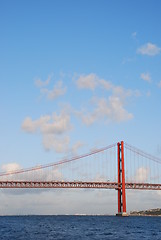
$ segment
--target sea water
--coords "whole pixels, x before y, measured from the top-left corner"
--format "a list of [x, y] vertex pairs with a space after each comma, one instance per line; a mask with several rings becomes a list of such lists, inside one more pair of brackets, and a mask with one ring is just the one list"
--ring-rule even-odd
[[127, 217], [105, 216], [0, 216], [0, 240], [40, 240], [63, 239], [67, 240], [102, 239], [129, 239], [127, 240], [136, 239], [161, 239], [161, 217]]

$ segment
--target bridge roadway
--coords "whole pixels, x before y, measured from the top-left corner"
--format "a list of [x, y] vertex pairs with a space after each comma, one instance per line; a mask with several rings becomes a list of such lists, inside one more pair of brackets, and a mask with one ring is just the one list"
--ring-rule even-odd
[[[103, 189], [113, 189], [117, 190], [120, 189], [120, 184], [119, 184], [116, 182], [93, 182], [73, 181], [67, 181], [69, 182], [61, 181], [0, 181], [0, 188], [11, 188], [9, 189], [16, 188], [62, 188], [79, 188]], [[140, 183], [139, 183], [125, 183], [125, 188], [128, 189], [148, 190], [161, 190], [161, 184]]]

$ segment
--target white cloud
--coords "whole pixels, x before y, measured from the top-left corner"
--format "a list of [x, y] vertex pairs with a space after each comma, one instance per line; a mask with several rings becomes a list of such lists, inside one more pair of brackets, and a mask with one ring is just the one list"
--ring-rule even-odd
[[22, 128], [24, 131], [32, 133], [36, 131], [37, 126], [35, 125], [37, 125], [37, 121], [32, 122], [34, 121], [29, 117], [26, 117], [22, 124]]
[[113, 120], [117, 122], [125, 121], [129, 120], [133, 118], [133, 115], [132, 114], [127, 112], [124, 107], [124, 104], [119, 97], [111, 96], [109, 99], [109, 112], [108, 117]]
[[21, 169], [21, 166], [17, 163], [9, 163], [7, 164], [3, 164], [1, 167], [2, 171], [7, 172], [15, 171]]
[[51, 90], [45, 88], [41, 89], [41, 92], [45, 94], [46, 94], [47, 98], [50, 100], [54, 100], [60, 96], [64, 95], [66, 92], [66, 87], [63, 87], [63, 85], [62, 81], [58, 81], [55, 85], [53, 89]]
[[101, 87], [106, 90], [111, 90], [113, 86], [111, 82], [109, 81], [103, 80], [105, 79], [100, 79], [98, 82]]
[[149, 169], [144, 167], [141, 167], [136, 170], [135, 181], [138, 182], [147, 182], [149, 174]]
[[77, 79], [76, 83], [78, 88], [81, 89], [85, 89], [94, 90], [97, 88], [95, 87], [100, 87], [106, 90], [111, 90], [112, 86], [113, 86], [110, 81], [104, 80], [105, 79], [100, 79], [96, 74], [90, 73], [92, 74], [84, 75], [79, 75], [81, 76]]
[[40, 189], [30, 189], [25, 195], [21, 194], [23, 191], [22, 189], [18, 189], [17, 192], [19, 196], [11, 194], [17, 190], [13, 190], [15, 189], [10, 190], [10, 194], [6, 194], [6, 189], [2, 191], [0, 200], [1, 210], [1, 215], [11, 215], [42, 214], [48, 215], [63, 214], [69, 214], [73, 215], [78, 214], [103, 214], [105, 213], [112, 214], [116, 213], [117, 209], [116, 194], [113, 190], [108, 190], [109, 194], [106, 193], [108, 192], [103, 190], [95, 191], [84, 191], [81, 189], [67, 189], [66, 191], [62, 189], [54, 189], [49, 191]]
[[146, 96], [149, 97], [151, 96], [151, 91], [150, 90], [146, 92]]
[[134, 38], [136, 38], [137, 34], [137, 32], [134, 32], [130, 35]]
[[45, 149], [45, 150], [49, 150], [53, 149], [55, 152], [60, 153], [71, 153], [72, 155], [76, 155], [78, 151], [78, 149], [82, 147], [84, 144], [82, 142], [78, 141], [76, 143], [75, 142], [71, 148], [70, 145], [70, 137], [66, 135], [64, 136], [57, 136], [53, 134], [44, 134], [43, 137], [43, 145]]
[[36, 86], [42, 88], [40, 87], [45, 87], [46, 86], [50, 83], [52, 76], [53, 75], [49, 75], [47, 79], [44, 81], [43, 82], [40, 78], [35, 80], [35, 84]]
[[82, 147], [83, 145], [84, 147], [84, 143], [80, 142], [82, 141], [78, 141], [72, 146], [71, 151], [73, 155], [76, 155], [78, 150], [78, 149]]
[[151, 77], [149, 73], [141, 73], [140, 78], [148, 82], [151, 82]]
[[107, 91], [111, 91], [114, 95], [118, 95], [125, 98], [133, 95], [137, 96], [140, 95], [138, 91], [133, 91], [129, 89], [127, 90], [120, 86], [117, 86], [113, 84], [109, 81], [102, 79], [101, 79], [95, 74], [92, 73], [88, 75], [81, 75], [76, 82], [77, 86], [79, 89], [83, 89], [88, 88], [86, 89], [94, 90], [96, 87], [99, 88], [103, 89]]
[[[88, 86], [88, 88], [92, 90], [96, 88], [96, 87], [107, 91], [109, 95], [107, 98], [103, 97], [98, 97], [91, 101], [91, 109], [93, 109], [93, 111], [84, 110], [82, 111], [77, 111], [77, 115], [81, 118], [84, 124], [89, 125], [90, 125], [99, 120], [104, 120], [107, 122], [112, 121], [117, 122], [126, 121], [132, 119], [133, 117], [132, 113], [130, 113], [125, 109], [126, 99], [133, 96], [137, 97], [140, 95], [139, 91], [135, 90], [135, 91], [128, 89], [124, 89], [123, 87], [114, 85], [109, 81], [102, 79], [101, 80], [98, 76], [91, 74], [90, 74], [86, 76], [81, 76], [77, 81], [77, 85], [79, 88], [80, 80], [81, 78], [81, 83], [83, 83], [82, 87], [82, 89], [84, 85], [84, 88]], [[92, 81], [86, 81], [84, 80], [91, 79], [91, 75], [94, 80], [94, 84], [90, 85]]]
[[63, 111], [58, 115], [54, 112], [51, 116], [49, 115], [42, 116], [38, 119], [37, 120], [33, 120], [29, 117], [28, 117], [24, 120], [22, 124], [22, 128], [25, 132], [32, 133], [40, 132], [42, 135], [44, 148], [47, 150], [53, 149], [57, 152], [61, 152], [66, 151], [67, 148], [69, 143], [69, 137], [65, 136], [64, 135], [68, 133], [72, 128], [72, 126], [70, 120], [70, 115], [64, 111]]
[[80, 114], [79, 114], [82, 120], [85, 125], [90, 125], [94, 123], [94, 122], [98, 120], [98, 117], [95, 112], [90, 113], [86, 113], [86, 115], [84, 112], [80, 112]]
[[99, 182], [103, 182], [107, 181], [107, 176], [102, 175], [104, 174], [101, 175], [97, 173], [94, 179], [94, 181]]
[[148, 43], [140, 47], [137, 51], [137, 53], [144, 55], [154, 56], [159, 54], [161, 50], [161, 48], [157, 47], [157, 45], [150, 43]]
[[133, 95], [136, 95], [136, 91], [131, 91], [133, 90], [127, 89], [127, 90], [120, 86], [114, 86], [114, 84], [112, 88], [113, 92], [113, 95], [118, 97], [123, 100], [123, 99], [127, 99], [125, 98], [129, 97]]
[[[17, 171], [22, 169], [22, 166], [21, 168], [20, 164], [14, 162], [14, 163], [3, 164], [1, 167], [2, 171], [2, 173], [7, 173], [9, 174], [5, 175], [0, 176], [0, 179], [3, 180], [7, 181], [16, 180], [23, 180], [24, 178], [24, 174], [23, 173], [21, 174], [10, 174], [9, 173]], [[27, 179], [27, 178], [25, 178], [26, 181]], [[29, 179], [30, 179], [29, 177], [28, 180]], [[31, 177], [31, 174], [30, 175]]]
[[53, 89], [51, 89], [47, 88], [47, 87], [51, 81], [52, 75], [49, 75], [47, 79], [48, 80], [43, 81], [40, 79], [36, 79], [35, 81], [35, 85], [40, 88], [40, 92], [46, 95], [49, 100], [54, 100], [60, 96], [64, 95], [66, 92], [67, 88], [63, 86], [63, 82], [62, 81], [58, 81], [54, 86]]
[[[51, 166], [47, 168], [43, 168], [40, 166], [35, 166], [35, 170], [25, 172], [13, 173], [23, 168], [17, 163], [9, 163], [7, 164], [3, 164], [1, 168], [6, 175], [4, 175], [0, 176], [1, 180], [10, 181], [14, 180], [18, 181], [39, 181], [43, 179], [44, 181], [61, 180], [59, 181], [63, 180], [64, 177], [61, 171], [60, 170], [59, 166]], [[25, 193], [26, 191], [22, 192]], [[12, 175], [11, 173], [12, 171]]]
[[78, 88], [81, 89], [87, 89], [94, 90], [96, 87], [98, 83], [98, 77], [94, 74], [92, 73], [88, 75], [81, 75], [76, 82]]
[[49, 115], [41, 116], [39, 119], [35, 120], [33, 120], [29, 117], [26, 118], [22, 124], [22, 129], [27, 132], [33, 132], [40, 131], [41, 133], [48, 134], [62, 134], [65, 132], [70, 130], [71, 129], [70, 118], [69, 114], [63, 112], [59, 115], [58, 115], [55, 113], [54, 112], [51, 116]]
[[135, 58], [133, 58], [125, 57], [124, 59], [123, 57], [122, 64], [124, 64], [129, 63], [135, 61]]
[[99, 120], [103, 119], [107, 122], [113, 121], [116, 122], [120, 122], [129, 120], [133, 118], [133, 115], [127, 111], [126, 110], [124, 107], [124, 103], [123, 103], [122, 99], [116, 96], [110, 96], [108, 99], [104, 98], [97, 98], [94, 109], [94, 111], [90, 113], [84, 114], [84, 112], [80, 112], [80, 115], [82, 120], [86, 125], [90, 125]]
[[158, 82], [158, 87], [161, 88], [161, 79], [159, 83]]
[[124, 109], [123, 102], [120, 97], [114, 96], [110, 96], [108, 100], [108, 101], [104, 98], [99, 99], [98, 102], [97, 106], [96, 111], [98, 115], [99, 116], [106, 117], [107, 121], [111, 120], [117, 122], [126, 121], [132, 118], [134, 116], [130, 113], [129, 113]]
[[59, 137], [53, 134], [52, 135], [50, 134], [44, 134], [43, 137], [43, 145], [46, 150], [51, 150], [52, 148], [55, 152], [59, 153], [63, 153], [68, 151], [69, 147], [70, 140], [69, 136], [67, 136]]
[[[99, 78], [96, 74], [91, 73], [87, 75], [81, 75], [76, 79], [76, 84], [79, 89], [88, 89], [93, 91], [97, 88], [99, 89], [99, 93], [103, 93], [107, 97], [95, 97], [95, 101], [93, 97], [92, 97], [89, 104], [90, 110], [88, 109], [77, 111], [72, 110], [82, 121], [86, 125], [90, 125], [100, 120], [107, 122], [118, 122], [127, 121], [133, 118], [133, 114], [126, 110], [126, 106], [127, 98], [139, 95], [138, 91], [134, 91], [129, 89], [124, 89], [123, 87], [114, 85], [110, 81]], [[55, 114], [42, 116], [38, 119], [34, 120], [30, 117], [25, 118], [22, 124], [22, 128], [25, 132], [32, 133], [40, 133], [42, 136], [42, 142], [45, 149], [48, 150], [52, 149], [57, 152], [65, 152], [69, 150], [74, 153], [82, 144], [74, 144], [73, 147], [69, 147], [70, 145], [70, 137], [67, 135], [72, 128], [70, 121], [70, 116], [67, 112], [63, 111], [60, 115]], [[52, 90], [42, 87], [41, 90], [49, 99], [54, 99], [66, 92], [66, 88], [63, 85], [62, 81], [58, 81]]]
[[158, 190], [157, 193], [157, 195], [161, 197], [161, 191]]

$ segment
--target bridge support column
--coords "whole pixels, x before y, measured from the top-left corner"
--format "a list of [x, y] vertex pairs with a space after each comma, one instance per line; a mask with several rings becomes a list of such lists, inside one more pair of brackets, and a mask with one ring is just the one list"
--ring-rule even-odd
[[117, 152], [118, 168], [118, 200], [118, 213], [115, 215], [120, 216], [127, 216], [126, 209], [126, 201], [125, 184], [125, 177], [124, 160], [124, 142], [122, 141], [118, 143], [117, 144]]

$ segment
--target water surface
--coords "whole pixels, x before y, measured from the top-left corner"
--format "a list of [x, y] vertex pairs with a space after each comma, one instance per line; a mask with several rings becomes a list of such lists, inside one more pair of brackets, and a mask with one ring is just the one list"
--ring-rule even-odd
[[66, 240], [93, 239], [155, 239], [161, 239], [161, 217], [124, 217], [124, 218], [112, 216], [4, 216], [0, 218], [0, 240], [30, 240], [28, 239], [35, 240], [66, 239]]

